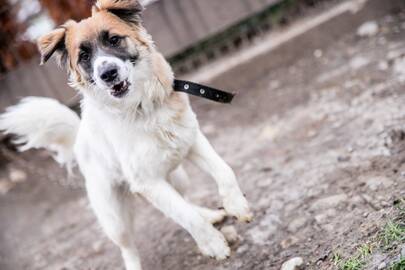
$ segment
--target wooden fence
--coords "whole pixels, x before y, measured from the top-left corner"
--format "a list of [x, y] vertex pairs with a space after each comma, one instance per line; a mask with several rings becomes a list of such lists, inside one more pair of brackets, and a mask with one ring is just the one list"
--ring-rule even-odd
[[[282, 1], [282, 0], [168, 0], [159, 0], [148, 5], [144, 13], [144, 24], [153, 37], [160, 50], [168, 57], [172, 56], [197, 43], [201, 40], [221, 31], [243, 19], [267, 7]], [[26, 96], [43, 96], [55, 98], [68, 105], [72, 105], [77, 102], [75, 91], [68, 86], [65, 71], [61, 70], [52, 60], [44, 66], [39, 66], [39, 59], [34, 59], [30, 62], [25, 63], [15, 70], [7, 74], [0, 82], [0, 113], [7, 106], [15, 103], [20, 98]]]
[[241, 20], [267, 7], [275, 4], [281, 2], [281, 0], [188, 0], [160, 0], [147, 6], [144, 16], [145, 25], [150, 33], [152, 34], [157, 45], [166, 56], [171, 56], [181, 51], [200, 40], [223, 30]]

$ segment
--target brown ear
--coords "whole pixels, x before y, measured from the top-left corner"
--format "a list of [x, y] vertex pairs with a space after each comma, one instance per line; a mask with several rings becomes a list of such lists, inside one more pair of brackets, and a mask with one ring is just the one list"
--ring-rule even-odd
[[41, 54], [41, 65], [47, 62], [52, 55], [56, 52], [60, 54], [62, 56], [65, 52], [66, 54], [65, 39], [66, 29], [64, 28], [57, 28], [51, 32], [39, 38], [37, 42], [38, 48]]
[[95, 9], [93, 7], [93, 13], [101, 10], [105, 10], [117, 16], [121, 19], [129, 23], [137, 24], [141, 24], [141, 14], [144, 8], [139, 2], [138, 0], [97, 0]]

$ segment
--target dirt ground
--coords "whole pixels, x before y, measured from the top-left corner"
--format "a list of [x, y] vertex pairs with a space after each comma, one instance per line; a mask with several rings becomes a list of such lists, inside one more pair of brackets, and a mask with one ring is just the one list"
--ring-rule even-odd
[[[241, 186], [250, 202], [256, 217], [251, 224], [239, 224], [230, 218], [222, 225], [235, 225], [241, 240], [232, 246], [233, 253], [229, 260], [218, 262], [201, 256], [191, 238], [185, 231], [140, 199], [136, 220], [137, 244], [146, 270], [168, 269], [219, 270], [249, 270], [280, 269], [282, 263], [291, 258], [299, 256], [304, 259], [307, 269], [337, 269], [332, 260], [333, 254], [339, 253], [344, 257], [351, 256], [362, 243], [370, 241], [394, 214], [393, 203], [405, 195], [405, 12], [397, 11], [376, 20], [380, 31], [368, 37], [359, 37], [354, 29], [320, 49], [303, 50], [291, 64], [260, 65], [260, 73], [233, 74], [238, 81], [248, 78], [241, 87], [239, 95], [231, 106], [213, 104], [208, 101], [193, 99], [193, 105], [203, 129], [216, 149], [235, 170]], [[0, 183], [10, 183], [14, 179], [13, 188], [0, 196], [0, 270], [123, 269], [119, 252], [101, 231], [88, 204], [80, 179], [67, 180], [64, 172], [55, 165], [44, 152], [32, 152], [11, 157], [9, 151], [1, 164]], [[196, 203], [213, 207], [220, 206], [214, 183], [195, 168], [188, 166], [192, 183], [187, 192]], [[376, 269], [381, 263], [393, 261], [402, 246], [398, 246], [387, 252], [377, 251], [367, 259], [368, 265], [363, 269]], [[296, 51], [302, 44], [296, 43], [292, 45]], [[222, 80], [233, 80], [228, 76]]]

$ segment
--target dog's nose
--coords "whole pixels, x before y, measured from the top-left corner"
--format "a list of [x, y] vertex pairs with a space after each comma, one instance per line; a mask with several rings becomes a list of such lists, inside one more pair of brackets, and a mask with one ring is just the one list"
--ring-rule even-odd
[[118, 70], [116, 66], [113, 66], [108, 68], [101, 73], [100, 77], [103, 81], [108, 83], [111, 82], [112, 82], [117, 78], [118, 74]]

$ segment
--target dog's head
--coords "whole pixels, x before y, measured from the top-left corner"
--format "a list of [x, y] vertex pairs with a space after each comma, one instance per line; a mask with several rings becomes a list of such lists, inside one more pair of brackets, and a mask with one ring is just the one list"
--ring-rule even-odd
[[42, 56], [42, 63], [44, 63], [53, 55], [57, 56], [59, 63], [67, 68], [72, 85], [86, 94], [105, 101], [113, 101], [117, 103], [123, 99], [130, 99], [139, 94], [134, 93], [136, 86], [143, 83], [155, 73], [158, 77], [167, 77], [158, 80], [164, 83], [168, 84], [170, 80], [166, 74], [171, 72], [166, 63], [155, 50], [151, 38], [142, 26], [140, 15], [143, 8], [137, 0], [98, 0], [92, 11], [92, 16], [79, 22], [69, 21], [38, 40], [38, 46]]

